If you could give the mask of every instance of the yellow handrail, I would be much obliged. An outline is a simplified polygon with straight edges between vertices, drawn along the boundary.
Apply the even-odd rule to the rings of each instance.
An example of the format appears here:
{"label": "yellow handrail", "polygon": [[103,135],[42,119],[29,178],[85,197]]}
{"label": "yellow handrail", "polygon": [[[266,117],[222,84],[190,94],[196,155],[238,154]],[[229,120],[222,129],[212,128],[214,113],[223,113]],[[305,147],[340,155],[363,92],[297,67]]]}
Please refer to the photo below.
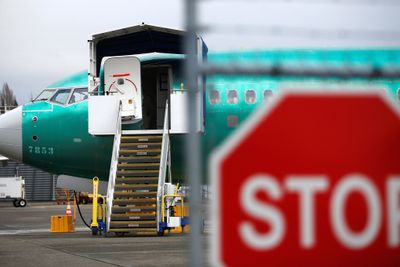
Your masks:
{"label": "yellow handrail", "polygon": [[169,198],[180,197],[181,199],[181,216],[183,219],[184,215],[184,199],[183,195],[177,194],[170,194],[168,195],[163,195],[162,198],[162,216],[161,221],[164,222],[165,214],[165,198]]}

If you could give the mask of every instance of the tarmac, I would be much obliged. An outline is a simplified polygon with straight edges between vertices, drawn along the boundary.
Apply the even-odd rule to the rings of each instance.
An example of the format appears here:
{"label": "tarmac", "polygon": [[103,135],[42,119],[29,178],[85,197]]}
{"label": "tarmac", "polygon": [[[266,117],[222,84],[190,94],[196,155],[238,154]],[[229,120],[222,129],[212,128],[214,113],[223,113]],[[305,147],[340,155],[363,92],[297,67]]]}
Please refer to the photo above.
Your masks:
{"label": "tarmac", "polygon": [[[55,215],[65,215],[66,205],[57,205],[52,202],[45,202],[30,203],[24,208],[14,208],[11,202],[0,202],[0,266],[50,266],[55,267],[70,266],[94,266],[98,267],[109,266],[183,266],[188,265],[187,253],[188,243],[188,234],[166,235],[162,237],[116,237],[92,236],[91,231],[83,224],[78,214],[75,226],[76,232],[72,233],[50,233],[50,216]],[[81,205],[83,216],[90,223],[91,205]],[[207,243],[207,235],[203,235],[203,244]],[[209,257],[205,256],[206,262]]]}

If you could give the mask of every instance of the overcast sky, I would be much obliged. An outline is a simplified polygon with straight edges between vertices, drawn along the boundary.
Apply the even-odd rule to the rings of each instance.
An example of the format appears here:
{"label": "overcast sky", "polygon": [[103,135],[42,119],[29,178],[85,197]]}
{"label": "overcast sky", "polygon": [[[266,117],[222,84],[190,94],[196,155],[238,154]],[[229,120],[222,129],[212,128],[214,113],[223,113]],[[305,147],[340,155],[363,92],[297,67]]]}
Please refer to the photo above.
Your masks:
{"label": "overcast sky", "polygon": [[[184,28],[183,0],[148,0],[144,1],[118,0],[109,1],[103,0],[90,1],[76,0],[63,1],[45,0],[30,1],[18,0],[0,0],[0,83],[7,82],[14,91],[20,104],[28,101],[31,95],[35,95],[49,84],[75,72],[87,69],[88,61],[88,52],[87,41],[91,34],[144,23],[180,29]],[[216,50],[284,48],[323,48],[340,47],[344,48],[387,47],[400,47],[400,1],[392,0],[276,0],[269,1],[251,0],[245,1],[203,0],[199,7],[200,23],[208,29],[202,35],[212,52]]]}

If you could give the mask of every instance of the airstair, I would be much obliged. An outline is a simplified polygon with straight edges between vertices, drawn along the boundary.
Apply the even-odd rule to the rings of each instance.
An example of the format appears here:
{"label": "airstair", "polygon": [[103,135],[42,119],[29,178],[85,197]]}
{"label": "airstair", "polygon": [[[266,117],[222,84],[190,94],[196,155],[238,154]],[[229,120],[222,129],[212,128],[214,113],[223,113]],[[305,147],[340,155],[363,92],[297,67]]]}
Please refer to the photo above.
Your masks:
{"label": "airstair", "polygon": [[[171,183],[170,135],[189,134],[187,105],[189,98],[189,92],[182,82],[180,87],[173,83],[174,79],[180,80],[180,67],[186,55],[181,46],[187,32],[155,26],[142,24],[136,26],[92,35],[89,41],[88,104],[88,133],[95,136],[107,136],[114,135],[114,141],[107,192],[106,216],[101,218],[105,222],[106,232],[141,234],[162,234],[164,230],[181,227],[186,224],[184,210],[184,198],[179,194],[176,186]],[[196,101],[193,107],[196,111],[196,131],[200,133],[204,132],[205,106],[205,86],[204,79],[198,79],[194,97]],[[200,36],[196,36],[196,58],[200,63],[207,58],[207,47]],[[164,128],[159,130],[121,131],[121,122],[127,124],[148,128]],[[165,114],[162,118],[164,107]]]}
{"label": "airstair", "polygon": [[170,167],[170,148],[169,131],[168,104],[167,102],[164,120],[164,130],[125,131],[121,131],[121,112],[119,112],[117,124],[117,132],[114,138],[114,143],[107,196],[107,210],[106,214],[107,224],[107,232],[122,235],[126,233],[137,235],[155,235],[163,233],[163,229],[160,229],[160,222],[164,220],[161,217],[164,212],[162,209],[165,181],[168,174],[170,179],[170,172],[166,172]]}

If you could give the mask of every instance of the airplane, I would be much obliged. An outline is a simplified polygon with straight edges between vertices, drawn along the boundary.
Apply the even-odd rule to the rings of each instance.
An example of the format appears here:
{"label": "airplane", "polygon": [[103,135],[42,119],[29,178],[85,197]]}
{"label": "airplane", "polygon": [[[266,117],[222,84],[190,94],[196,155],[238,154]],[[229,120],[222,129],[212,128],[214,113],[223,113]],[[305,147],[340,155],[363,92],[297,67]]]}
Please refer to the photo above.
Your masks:
{"label": "airplane", "polygon": [[[185,181],[183,167],[184,155],[183,150],[186,116],[184,107],[187,95],[182,73],[184,57],[182,50],[184,32],[148,25],[140,25],[115,31],[94,35],[89,42],[90,52],[89,72],[85,70],[49,85],[34,100],[0,116],[0,154],[58,175],[59,186],[80,191],[91,191],[90,180],[96,175],[102,182],[104,191],[109,178],[114,139],[116,101],[121,101],[122,131],[145,134],[163,133],[166,107],[170,121],[169,129],[171,144],[171,176],[174,181]],[[330,90],[341,89],[356,90],[383,89],[398,102],[399,98],[400,79],[368,78],[302,77],[226,75],[211,75],[201,83],[198,98],[198,129],[201,135],[203,161],[207,163],[208,155],[232,133],[258,107],[269,104],[271,98],[282,89],[293,88],[313,88]],[[209,52],[201,37],[197,37],[199,58],[207,59],[208,63],[225,64],[232,62],[243,64],[258,64],[264,66],[277,65],[281,66],[321,68],[325,67],[342,68],[353,66],[386,68],[399,65],[400,49],[354,50],[280,50],[221,52]],[[108,98],[114,100],[109,103],[103,101]]]}

